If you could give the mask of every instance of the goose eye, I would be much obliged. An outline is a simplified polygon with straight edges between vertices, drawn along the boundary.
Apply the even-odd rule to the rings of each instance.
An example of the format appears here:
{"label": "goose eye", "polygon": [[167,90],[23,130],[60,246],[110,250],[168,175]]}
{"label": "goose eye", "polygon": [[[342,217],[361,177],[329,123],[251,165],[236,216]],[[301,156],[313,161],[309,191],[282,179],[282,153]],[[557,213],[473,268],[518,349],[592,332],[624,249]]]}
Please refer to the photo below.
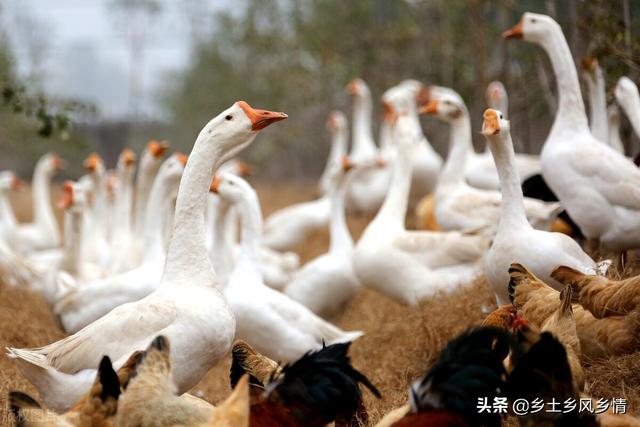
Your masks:
{"label": "goose eye", "polygon": [[232,115],[227,115],[225,118],[225,120],[230,121],[234,118],[233,117]]}
{"label": "goose eye", "polygon": [[503,119],[503,115],[501,113],[499,117],[501,118],[499,119]]}
{"label": "goose eye", "polygon": [[538,22],[537,21],[537,19],[535,18],[531,18],[531,22],[534,23]]}

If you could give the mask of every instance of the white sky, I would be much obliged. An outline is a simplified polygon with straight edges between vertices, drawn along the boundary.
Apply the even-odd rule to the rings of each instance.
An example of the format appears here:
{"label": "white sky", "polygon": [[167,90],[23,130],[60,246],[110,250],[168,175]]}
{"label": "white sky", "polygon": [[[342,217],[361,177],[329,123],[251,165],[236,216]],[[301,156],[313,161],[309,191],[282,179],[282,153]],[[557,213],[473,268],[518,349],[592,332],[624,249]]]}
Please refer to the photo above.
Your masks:
{"label": "white sky", "polygon": [[[42,80],[46,89],[56,94],[76,97],[96,104],[103,117],[112,118],[124,117],[129,112],[130,66],[134,66],[135,76],[141,83],[141,94],[136,98],[139,112],[145,116],[157,116],[163,114],[158,98],[162,85],[166,84],[170,72],[182,69],[188,61],[190,52],[192,28],[189,16],[199,19],[197,35],[201,37],[211,31],[211,16],[213,12],[233,4],[233,0],[159,0],[163,10],[150,21],[144,21],[133,28],[143,28],[147,40],[143,55],[130,62],[129,40],[126,17],[117,18],[108,8],[109,0],[0,0],[0,23],[8,35],[17,59],[19,72],[25,77],[36,74],[36,80]],[[44,47],[34,54],[33,45]],[[188,10],[197,10],[196,14],[189,15]]]}

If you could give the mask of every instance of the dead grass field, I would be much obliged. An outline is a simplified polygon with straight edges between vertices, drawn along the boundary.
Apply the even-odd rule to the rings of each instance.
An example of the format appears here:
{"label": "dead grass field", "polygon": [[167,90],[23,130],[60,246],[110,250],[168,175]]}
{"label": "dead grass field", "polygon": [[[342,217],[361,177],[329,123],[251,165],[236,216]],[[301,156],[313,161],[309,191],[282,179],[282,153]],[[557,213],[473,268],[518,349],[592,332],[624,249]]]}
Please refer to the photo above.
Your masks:
{"label": "dead grass field", "polygon": [[[493,298],[484,280],[480,279],[458,291],[422,302],[418,307],[410,308],[395,303],[384,296],[363,288],[335,321],[341,328],[363,330],[366,335],[352,344],[351,355],[354,365],[368,376],[381,391],[383,398],[378,400],[365,390],[365,398],[372,424],[390,410],[406,402],[408,385],[427,370],[448,340],[469,327],[480,323],[483,318],[481,306],[493,304]],[[0,284],[0,348],[7,346],[30,347],[43,345],[63,337],[63,332],[40,297],[27,291],[9,288]],[[629,412],[640,414],[640,353],[631,355],[586,362],[585,368],[589,393],[593,396],[607,398],[622,397],[627,399]],[[265,215],[287,204],[314,198],[314,184],[292,184],[257,185]],[[21,390],[36,395],[32,386],[21,376],[14,363],[5,356],[0,356],[0,422],[9,426],[5,398],[9,390]],[[228,357],[207,374],[192,392],[214,403],[223,399],[229,394],[228,377],[230,361]],[[324,252],[329,244],[326,231],[312,235],[305,244],[296,249],[304,262]],[[367,223],[367,219],[351,217],[348,222],[352,233],[356,239]],[[626,277],[640,273],[640,261],[632,259],[622,275]],[[20,217],[27,217],[28,199],[20,195]],[[506,425],[516,425],[511,418]]]}

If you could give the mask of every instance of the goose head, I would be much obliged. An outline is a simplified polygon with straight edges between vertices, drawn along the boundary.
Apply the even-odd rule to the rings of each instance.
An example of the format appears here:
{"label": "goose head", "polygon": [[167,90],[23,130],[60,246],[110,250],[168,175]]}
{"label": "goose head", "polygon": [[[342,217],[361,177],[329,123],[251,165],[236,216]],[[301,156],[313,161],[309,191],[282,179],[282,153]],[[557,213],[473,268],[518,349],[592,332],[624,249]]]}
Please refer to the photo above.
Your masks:
{"label": "goose head", "polygon": [[[400,113],[414,111],[417,106],[427,103],[429,99],[429,88],[419,81],[412,79],[408,79],[389,89],[383,94],[382,99],[383,106],[385,113],[386,118],[389,110],[395,113]],[[392,113],[387,117],[392,118]]]}
{"label": "goose head", "polygon": [[62,193],[57,205],[59,208],[67,211],[78,212],[88,205],[88,194],[85,187],[80,183],[67,180],[63,184],[62,189]]}
{"label": "goose head", "polygon": [[168,183],[179,183],[187,163],[188,157],[184,153],[176,152],[164,161],[161,166],[158,172],[158,177],[164,181]]}
{"label": "goose head", "polygon": [[507,135],[510,130],[510,122],[504,117],[503,113],[498,110],[492,109],[490,108],[485,110],[483,117],[484,119],[482,129],[482,134],[487,137],[498,135]]}
{"label": "goose head", "polygon": [[360,78],[356,78],[348,83],[345,89],[346,93],[353,96],[357,98],[370,98],[371,94],[368,86],[364,80]]}
{"label": "goose head", "polygon": [[247,195],[254,192],[250,185],[242,178],[231,173],[222,173],[217,175],[211,183],[210,190],[218,195],[223,200],[231,204],[235,204],[247,198]]}
{"label": "goose head", "polygon": [[152,140],[147,143],[147,151],[152,157],[157,159],[163,157],[165,153],[169,146],[168,141],[160,141]]}
{"label": "goose head", "polygon": [[581,64],[581,68],[583,72],[583,76],[589,79],[595,83],[598,75],[599,66],[597,58],[592,56],[588,55],[582,59]]}
{"label": "goose head", "polygon": [[489,108],[498,109],[502,106],[507,97],[506,89],[503,84],[499,81],[493,81],[487,86],[486,95],[486,102]]}
{"label": "goose head", "polygon": [[40,159],[37,166],[40,170],[44,171],[45,175],[51,177],[56,173],[66,168],[67,162],[60,158],[57,154],[53,153],[47,153]]}
{"label": "goose head", "polygon": [[341,111],[335,110],[329,114],[326,124],[326,128],[333,134],[343,131],[347,128],[347,120],[345,115]]}
{"label": "goose head", "polygon": [[94,152],[92,153],[84,160],[83,165],[88,172],[92,174],[98,172],[104,172],[104,164],[102,159],[100,155]]}
{"label": "goose head", "polygon": [[430,97],[429,102],[424,105],[420,108],[419,112],[423,114],[430,114],[434,115],[439,119],[448,122],[452,122],[464,117],[467,113],[466,105],[460,95],[450,89],[437,86],[431,86],[430,91]]}
{"label": "goose head", "polygon": [[547,15],[526,12],[515,26],[505,31],[502,35],[504,39],[517,39],[521,38],[529,42],[541,44],[547,39],[549,34],[553,32],[562,31],[558,23]]}
{"label": "goose head", "polygon": [[129,170],[133,169],[135,166],[137,161],[137,157],[134,151],[129,148],[125,148],[121,153],[118,160],[118,168]]}
{"label": "goose head", "polygon": [[639,96],[638,88],[632,80],[625,76],[622,76],[618,81],[614,89],[614,95],[618,104],[625,110],[629,111],[633,111],[634,108],[633,103],[636,98],[637,100]]}
{"label": "goose head", "polygon": [[198,136],[198,140],[202,140],[207,144],[216,144],[219,148],[221,154],[219,164],[225,163],[250,144],[260,130],[265,128],[275,122],[286,119],[288,116],[284,113],[252,108],[246,101],[238,101],[230,107],[208,122]]}
{"label": "goose head", "polygon": [[0,174],[0,190],[7,191],[14,191],[19,190],[24,187],[24,183],[13,171],[2,171]]}

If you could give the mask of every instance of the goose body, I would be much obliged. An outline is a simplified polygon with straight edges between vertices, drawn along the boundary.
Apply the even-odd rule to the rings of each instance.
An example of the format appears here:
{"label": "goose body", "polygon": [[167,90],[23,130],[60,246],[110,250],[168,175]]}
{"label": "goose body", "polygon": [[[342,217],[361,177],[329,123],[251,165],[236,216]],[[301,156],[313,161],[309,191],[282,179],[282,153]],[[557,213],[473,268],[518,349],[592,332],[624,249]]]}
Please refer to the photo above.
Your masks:
{"label": "goose body", "polygon": [[304,241],[305,237],[311,232],[326,227],[329,220],[330,212],[330,201],[328,197],[324,196],[320,198],[312,201],[295,204],[284,208],[271,214],[265,221],[264,234],[263,233],[262,243],[269,248],[280,251],[285,251]]}
{"label": "goose body", "polygon": [[172,343],[171,356],[176,364],[173,376],[178,394],[183,393],[193,387],[209,369],[223,357],[230,348],[235,334],[235,319],[222,293],[206,251],[204,213],[208,189],[216,168],[226,160],[251,143],[257,132],[272,122],[286,118],[285,114],[253,109],[243,101],[239,101],[209,122],[198,135],[181,181],[177,199],[174,226],[161,282],[157,290],[141,300],[121,305],[71,336],[41,348],[28,350],[8,348],[8,353],[16,362],[22,372],[39,390],[48,407],[61,411],[73,403],[90,385],[102,356],[109,355],[116,370],[125,362],[132,352],[145,349],[156,336],[165,335]]}
{"label": "goose body", "polygon": [[60,317],[65,330],[69,333],[74,333],[103,316],[119,305],[141,299],[156,290],[162,278],[162,270],[165,260],[165,245],[162,238],[162,231],[163,222],[167,219],[159,213],[168,210],[167,201],[172,199],[177,192],[180,179],[187,159],[184,155],[176,154],[165,161],[157,175],[148,200],[148,208],[145,233],[145,255],[140,265],[134,269],[99,280],[87,283],[65,296],[55,307],[55,311]]}
{"label": "goose body", "polygon": [[[430,102],[422,111],[432,114],[436,114],[439,119],[446,121],[451,125],[449,152],[435,192],[435,213],[438,224],[445,230],[460,230],[480,228],[494,230],[498,223],[500,214],[501,196],[498,191],[478,189],[467,184],[465,180],[465,169],[469,155],[473,150],[471,142],[471,125],[466,105],[460,96],[451,89],[432,86]],[[547,229],[559,211],[558,203],[550,203],[528,198],[524,200],[525,213],[535,227]]]}
{"label": "goose body", "polygon": [[585,236],[590,239],[598,239],[603,247],[618,250],[636,247],[640,244],[640,171],[632,162],[607,144],[599,141],[592,135],[588,125],[576,70],[568,45],[560,27],[551,17],[526,12],[517,26],[505,32],[504,37],[522,37],[527,41],[540,45],[549,55],[559,89],[559,102],[557,114],[541,153],[542,172],[545,180]]}
{"label": "goose body", "polygon": [[242,229],[241,250],[229,279],[225,292],[230,305],[237,320],[237,337],[251,343],[260,352],[272,359],[290,362],[295,360],[311,349],[321,349],[324,341],[328,344],[353,340],[360,336],[362,332],[345,332],[317,316],[306,307],[283,294],[266,286],[256,266],[259,261],[259,240],[261,224],[261,215],[258,200],[254,190],[242,178],[229,174],[223,174],[216,189],[219,195],[235,204],[239,211]]}
{"label": "goose body", "polygon": [[486,277],[496,296],[498,306],[509,304],[508,292],[509,276],[508,270],[511,263],[516,262],[526,265],[537,276],[550,285],[560,289],[560,284],[551,278],[551,272],[559,265],[567,263],[580,271],[594,273],[598,266],[581,248],[578,243],[565,234],[534,229],[527,220],[523,207],[523,196],[517,169],[514,165],[514,153],[509,124],[500,111],[489,109],[485,113],[483,131],[495,161],[501,180],[502,202],[499,225],[491,246],[484,260]]}
{"label": "goose body", "polygon": [[421,299],[439,292],[455,289],[457,285],[471,281],[479,273],[478,262],[488,245],[486,237],[479,234],[467,234],[459,232],[441,232],[409,231],[405,229],[404,224],[411,182],[412,151],[420,140],[407,115],[400,115],[397,120],[393,130],[397,151],[394,161],[391,185],[382,207],[374,219],[367,227],[356,245],[353,257],[354,270],[361,284],[384,294],[401,303],[408,304],[416,304]]}

